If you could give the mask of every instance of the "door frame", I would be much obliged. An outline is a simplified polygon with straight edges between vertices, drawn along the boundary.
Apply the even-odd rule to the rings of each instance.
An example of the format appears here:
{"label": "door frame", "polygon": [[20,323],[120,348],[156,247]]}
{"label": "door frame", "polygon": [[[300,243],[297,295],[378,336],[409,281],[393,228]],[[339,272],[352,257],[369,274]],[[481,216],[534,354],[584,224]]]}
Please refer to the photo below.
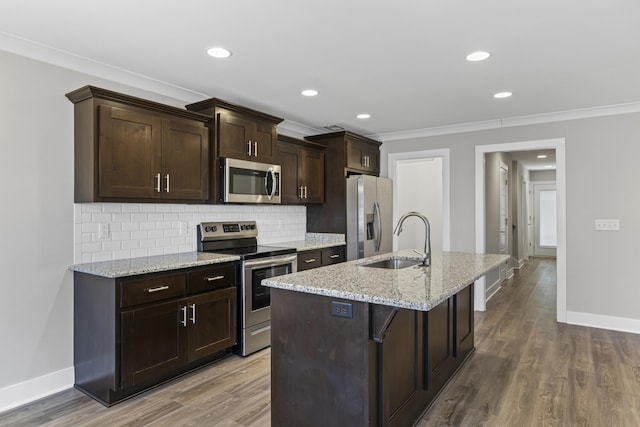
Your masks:
{"label": "door frame", "polygon": [[[505,219],[504,228],[505,237],[504,250],[506,255],[511,254],[509,242],[510,241],[509,224],[509,211],[510,199],[509,195],[510,189],[510,167],[500,159],[499,164],[499,202],[498,217],[499,221],[498,228],[498,253],[502,253],[500,246],[500,234],[502,226],[501,210],[502,208],[502,189],[503,185],[502,180],[502,170],[505,170],[506,182],[504,186],[505,193],[504,198],[504,221]],[[508,278],[508,268],[506,264],[499,266],[498,285],[496,287],[496,291],[498,290],[501,283]]]}
{"label": "door frame", "polygon": [[[405,160],[414,160],[439,157],[442,158],[442,218],[443,224],[442,251],[450,251],[450,149],[436,149],[434,150],[426,150],[410,152],[388,153],[388,176],[392,181],[394,189],[392,197],[393,199],[393,223],[395,227],[400,216],[398,212],[397,193],[395,189],[397,177],[397,167],[398,161]],[[397,240],[394,236],[393,241],[393,250],[397,251]]]}
{"label": "door frame", "polygon": [[[485,244],[486,237],[485,222],[485,176],[484,157],[486,153],[495,152],[526,151],[545,149],[556,149],[556,169],[557,213],[558,239],[556,264],[557,284],[557,322],[567,323],[566,282],[566,172],[565,138],[555,138],[551,139],[481,145],[475,146],[475,215],[476,253],[486,253]],[[486,285],[484,276],[476,281],[475,288],[475,309],[479,311],[486,311],[485,290]]]}

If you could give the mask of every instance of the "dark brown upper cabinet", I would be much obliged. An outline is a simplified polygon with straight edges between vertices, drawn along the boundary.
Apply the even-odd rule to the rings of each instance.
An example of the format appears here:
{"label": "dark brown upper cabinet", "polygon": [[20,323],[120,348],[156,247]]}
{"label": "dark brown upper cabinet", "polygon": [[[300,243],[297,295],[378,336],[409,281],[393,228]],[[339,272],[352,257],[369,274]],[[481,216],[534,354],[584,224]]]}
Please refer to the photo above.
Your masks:
{"label": "dark brown upper cabinet", "polygon": [[305,141],[283,135],[278,135],[278,147],[281,169],[281,199],[283,204],[294,204],[323,203],[325,199],[324,183],[325,177],[325,145]]}
{"label": "dark brown upper cabinet", "polygon": [[74,104],[75,174],[75,202],[128,202],[142,201],[203,202],[209,199],[209,132],[206,126],[212,117],[91,86],[86,86],[65,95]]}
{"label": "dark brown upper cabinet", "polygon": [[336,132],[305,137],[306,140],[326,145],[325,184],[327,190],[324,204],[312,205],[307,206],[307,231],[312,232],[337,233],[346,234],[346,179],[348,175],[357,174],[379,175],[379,149],[381,142],[347,131]]}
{"label": "dark brown upper cabinet", "polygon": [[[279,164],[277,148],[277,125],[284,119],[214,98],[187,105],[188,110],[205,114],[214,117],[208,124],[212,142],[212,153],[210,157],[210,167],[212,171],[219,171],[220,164],[219,159],[225,157],[270,164]],[[211,201],[221,201],[223,197],[220,193],[219,173],[212,173],[210,179]]]}

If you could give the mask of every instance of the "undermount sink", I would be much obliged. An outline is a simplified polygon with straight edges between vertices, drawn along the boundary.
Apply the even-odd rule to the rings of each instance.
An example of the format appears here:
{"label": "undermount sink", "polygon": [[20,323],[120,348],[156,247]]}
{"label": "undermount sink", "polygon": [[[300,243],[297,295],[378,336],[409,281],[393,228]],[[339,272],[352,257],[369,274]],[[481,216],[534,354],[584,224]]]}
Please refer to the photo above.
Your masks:
{"label": "undermount sink", "polygon": [[422,261],[417,260],[394,258],[387,259],[367,264],[362,264],[363,266],[368,267],[380,268],[389,269],[400,269],[407,268],[412,266],[419,265]]}

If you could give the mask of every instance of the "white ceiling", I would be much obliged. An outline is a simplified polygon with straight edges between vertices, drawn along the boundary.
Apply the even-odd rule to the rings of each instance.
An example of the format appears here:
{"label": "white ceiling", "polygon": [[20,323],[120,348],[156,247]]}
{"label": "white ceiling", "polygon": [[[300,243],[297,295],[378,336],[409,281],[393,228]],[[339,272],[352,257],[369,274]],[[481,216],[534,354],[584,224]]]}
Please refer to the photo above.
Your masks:
{"label": "white ceiling", "polygon": [[[367,135],[374,135],[553,112],[639,102],[640,98],[640,0],[581,1],[577,0],[500,1],[496,0],[417,0],[395,1],[363,0],[253,0],[111,0],[105,3],[83,0],[3,0],[0,16],[0,35],[26,40],[55,49],[57,54],[73,54],[191,91],[189,101],[217,97],[258,109],[316,129],[333,124]],[[228,60],[216,60],[205,55],[207,47],[222,45],[234,52]],[[468,63],[464,56],[477,49],[492,52],[492,57],[483,63]],[[321,93],[315,98],[301,97],[300,90],[313,87]],[[494,100],[492,94],[506,89],[514,94],[510,99]],[[365,121],[354,118],[361,111],[373,115]]]}

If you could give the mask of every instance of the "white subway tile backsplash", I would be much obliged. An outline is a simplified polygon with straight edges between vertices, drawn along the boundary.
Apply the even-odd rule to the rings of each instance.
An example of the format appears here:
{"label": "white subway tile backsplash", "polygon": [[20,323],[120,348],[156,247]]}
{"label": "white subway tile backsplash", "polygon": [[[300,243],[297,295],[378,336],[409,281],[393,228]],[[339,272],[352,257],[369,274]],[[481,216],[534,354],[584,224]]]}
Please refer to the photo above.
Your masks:
{"label": "white subway tile backsplash", "polygon": [[[304,240],[306,231],[306,208],[302,206],[224,205],[197,205],[117,203],[87,203],[74,205],[74,243],[74,262],[78,263],[196,251],[196,228],[199,223],[205,221],[233,221],[256,220],[259,230],[258,243],[265,244],[287,241]],[[109,230],[108,236],[100,237],[100,224],[106,224]],[[181,234],[181,228],[186,225],[186,234]]]}

